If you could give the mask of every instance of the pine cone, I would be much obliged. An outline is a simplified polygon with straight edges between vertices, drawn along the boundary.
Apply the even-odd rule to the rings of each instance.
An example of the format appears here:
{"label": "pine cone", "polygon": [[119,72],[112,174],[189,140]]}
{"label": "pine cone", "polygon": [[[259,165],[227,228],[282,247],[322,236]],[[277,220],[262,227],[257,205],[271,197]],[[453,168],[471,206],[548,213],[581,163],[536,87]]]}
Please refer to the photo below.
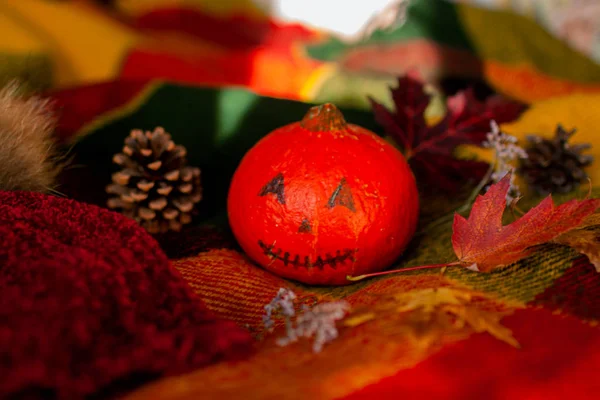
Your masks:
{"label": "pine cone", "polygon": [[555,136],[552,140],[533,135],[526,136],[530,146],[526,150],[528,158],[522,160],[518,172],[522,175],[529,186],[541,195],[547,195],[553,193],[568,193],[589,177],[583,169],[593,162],[593,156],[580,154],[585,150],[592,148],[590,144],[569,145],[568,141],[575,134],[576,130],[567,131],[559,124],[556,129]]}
{"label": "pine cone", "polygon": [[158,126],[153,132],[137,130],[133,130],[125,140],[125,145],[122,151],[113,157],[113,162],[124,169],[112,175],[112,183],[106,187],[106,192],[115,196],[108,199],[108,207],[119,211],[125,215],[134,219],[150,233],[163,233],[170,230],[179,231],[183,225],[191,222],[191,214],[195,206],[202,198],[202,188],[200,182],[200,172],[198,168],[186,166],[186,151],[183,146],[175,145],[170,135]]}

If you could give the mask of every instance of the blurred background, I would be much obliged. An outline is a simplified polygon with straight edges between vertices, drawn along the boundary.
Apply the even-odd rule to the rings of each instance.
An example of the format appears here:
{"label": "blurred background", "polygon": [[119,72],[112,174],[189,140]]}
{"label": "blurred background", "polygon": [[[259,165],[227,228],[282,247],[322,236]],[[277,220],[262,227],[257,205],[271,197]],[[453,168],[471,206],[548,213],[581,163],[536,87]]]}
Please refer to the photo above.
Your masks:
{"label": "blurred background", "polygon": [[321,0],[3,0],[0,5],[0,82],[19,78],[34,90],[61,89],[104,82],[161,79],[188,84],[211,85],[241,85],[262,94],[302,100],[334,100],[362,106],[366,94],[384,98],[389,81],[411,70],[434,85],[447,85],[449,90],[468,81],[484,90],[493,90],[526,102],[530,102],[577,92],[596,92],[600,86],[600,3],[593,0],[390,0],[353,1]]}

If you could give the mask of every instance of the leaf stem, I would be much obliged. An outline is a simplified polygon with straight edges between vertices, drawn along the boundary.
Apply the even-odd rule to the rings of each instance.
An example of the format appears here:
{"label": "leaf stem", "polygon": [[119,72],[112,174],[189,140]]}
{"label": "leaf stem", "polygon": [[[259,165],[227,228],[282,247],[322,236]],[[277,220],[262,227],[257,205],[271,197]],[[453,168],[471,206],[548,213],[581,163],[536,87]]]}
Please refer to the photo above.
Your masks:
{"label": "leaf stem", "polygon": [[380,276],[397,273],[407,272],[421,270],[438,268],[453,267],[462,265],[461,261],[455,261],[457,262],[447,263],[435,264],[420,266],[384,271],[373,273],[356,276],[349,275],[345,278],[350,281],[357,281],[372,277]]}
{"label": "leaf stem", "polygon": [[491,164],[490,162],[490,167],[483,178],[475,189],[471,193],[470,197],[467,200],[456,212],[460,213],[468,210],[475,200],[480,193],[489,181],[496,167],[497,160],[495,158]]}

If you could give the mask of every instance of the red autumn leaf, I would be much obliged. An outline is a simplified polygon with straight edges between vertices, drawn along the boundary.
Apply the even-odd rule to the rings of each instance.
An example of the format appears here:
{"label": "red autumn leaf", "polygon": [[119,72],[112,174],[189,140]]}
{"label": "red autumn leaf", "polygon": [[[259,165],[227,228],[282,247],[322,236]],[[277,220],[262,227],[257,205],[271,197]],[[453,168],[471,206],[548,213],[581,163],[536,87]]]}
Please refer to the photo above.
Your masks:
{"label": "red autumn leaf", "polygon": [[454,219],[452,241],[453,247],[461,265],[471,267],[480,271],[489,271],[499,266],[506,265],[518,261],[532,252],[534,246],[549,242],[561,235],[576,228],[600,206],[600,199],[572,200],[556,207],[550,195],[545,198],[542,202],[516,221],[506,226],[502,226],[502,218],[506,205],[506,197],[510,184],[510,174],[507,174],[502,180],[495,184],[483,195],[478,197],[474,203],[468,220],[456,213]]}
{"label": "red autumn leaf", "polygon": [[478,101],[471,90],[460,92],[447,100],[447,112],[439,122],[431,126],[427,124],[424,113],[430,102],[430,97],[424,90],[423,84],[409,75],[398,79],[398,87],[391,90],[392,98],[395,105],[394,113],[370,98],[371,105],[377,122],[384,128],[385,132],[395,140],[401,148],[416,174],[423,180],[449,190],[457,187],[456,183],[467,178],[482,179],[488,164],[458,159],[453,156],[457,146],[465,144],[481,145],[490,129],[490,123],[492,119],[499,123],[509,122],[517,118],[524,109],[523,105],[513,102],[509,102],[499,97],[492,97],[484,102]]}
{"label": "red autumn leaf", "polygon": [[464,267],[477,271],[488,272],[498,267],[516,262],[532,253],[538,245],[552,242],[569,246],[589,257],[599,272],[597,247],[594,242],[596,238],[595,233],[589,234],[584,228],[598,225],[599,215],[594,212],[600,208],[600,199],[571,200],[556,207],[551,196],[546,197],[543,201],[520,218],[509,225],[503,226],[502,221],[506,205],[506,196],[510,187],[510,172],[497,183],[492,185],[484,195],[478,196],[472,207],[468,220],[458,214],[454,215],[452,246],[459,261],[410,267],[348,277],[349,281],[356,281],[371,277],[420,270],[445,267]]}

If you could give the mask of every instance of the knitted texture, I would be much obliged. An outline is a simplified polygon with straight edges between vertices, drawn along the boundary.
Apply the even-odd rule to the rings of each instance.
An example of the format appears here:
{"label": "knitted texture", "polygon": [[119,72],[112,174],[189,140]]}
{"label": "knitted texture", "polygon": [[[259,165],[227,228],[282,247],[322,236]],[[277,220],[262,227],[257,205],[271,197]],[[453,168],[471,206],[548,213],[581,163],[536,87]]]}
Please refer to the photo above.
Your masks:
{"label": "knitted texture", "polygon": [[251,337],[233,323],[216,318],[192,292],[151,237],[133,221],[111,212],[73,201],[27,192],[0,192],[0,355],[0,398],[53,398],[76,399],[92,394],[104,397],[132,388],[152,378],[189,371],[224,359],[240,358],[251,349]]}

